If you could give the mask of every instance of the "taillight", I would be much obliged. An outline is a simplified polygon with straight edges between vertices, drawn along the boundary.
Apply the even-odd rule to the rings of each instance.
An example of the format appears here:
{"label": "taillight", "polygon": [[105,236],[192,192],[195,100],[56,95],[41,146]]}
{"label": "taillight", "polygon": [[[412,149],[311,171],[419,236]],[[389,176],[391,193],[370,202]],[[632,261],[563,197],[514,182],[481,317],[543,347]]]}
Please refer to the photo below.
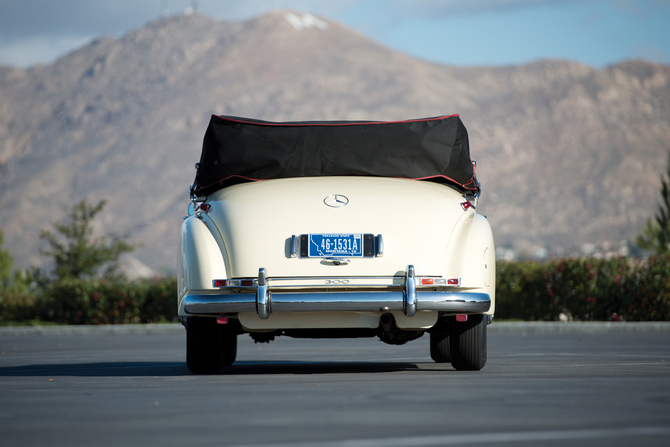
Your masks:
{"label": "taillight", "polygon": [[448,285],[448,280],[444,278],[427,277],[425,278],[419,278],[417,279],[418,285],[423,286],[441,286]]}
{"label": "taillight", "polygon": [[202,202],[199,206],[199,209],[205,212],[205,213],[209,211],[211,207],[211,205],[203,203]]}
{"label": "taillight", "polygon": [[447,285],[454,286],[460,286],[461,284],[461,278],[448,278],[447,281]]}
{"label": "taillight", "polygon": [[465,322],[469,319],[468,318],[467,314],[457,314],[455,318],[457,322]]}
{"label": "taillight", "polygon": [[465,201],[460,204],[464,211],[468,210],[469,208],[473,207],[473,206],[472,202],[468,201]]}

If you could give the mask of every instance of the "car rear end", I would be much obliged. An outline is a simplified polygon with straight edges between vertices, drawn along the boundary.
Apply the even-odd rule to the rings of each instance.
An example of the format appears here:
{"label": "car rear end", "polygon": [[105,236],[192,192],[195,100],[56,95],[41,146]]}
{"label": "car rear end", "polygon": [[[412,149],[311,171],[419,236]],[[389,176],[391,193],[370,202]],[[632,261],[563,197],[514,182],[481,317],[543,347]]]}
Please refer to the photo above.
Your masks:
{"label": "car rear end", "polygon": [[185,321],[194,318],[224,321],[238,333],[250,333],[255,339],[264,341],[278,335],[325,337],[334,336],[378,336],[387,343],[401,344],[432,330],[456,325],[456,316],[486,320],[494,313],[495,291],[495,268],[493,238],[487,220],[476,212],[474,203],[461,192],[443,184],[405,179],[343,176],[281,179],[237,184],[217,191],[199,203],[198,212],[183,223],[179,285],[179,316]]}

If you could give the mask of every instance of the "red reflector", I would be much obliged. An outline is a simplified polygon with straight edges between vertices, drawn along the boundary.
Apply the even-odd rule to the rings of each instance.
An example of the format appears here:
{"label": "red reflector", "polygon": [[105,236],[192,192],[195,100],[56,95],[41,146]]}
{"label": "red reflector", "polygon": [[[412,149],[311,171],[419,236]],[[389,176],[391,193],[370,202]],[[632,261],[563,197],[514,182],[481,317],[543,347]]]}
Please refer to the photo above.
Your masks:
{"label": "red reflector", "polygon": [[207,204],[201,203],[199,207],[199,209],[203,211],[208,212],[211,207],[211,206]]}
{"label": "red reflector", "polygon": [[214,280],[213,283],[214,287],[226,287],[227,285],[227,280]]}
{"label": "red reflector", "polygon": [[228,318],[225,316],[220,316],[218,317],[217,318],[217,324],[227,324],[228,322]]}
{"label": "red reflector", "polygon": [[469,208],[473,206],[472,202],[468,201],[461,203],[461,205],[464,211],[469,209]]}
{"label": "red reflector", "polygon": [[254,285],[254,281],[252,280],[241,280],[241,286],[252,286]]}
{"label": "red reflector", "polygon": [[461,281],[460,282],[460,278],[451,278],[447,279],[447,285],[452,285],[459,286]]}
{"label": "red reflector", "polygon": [[421,280],[421,284],[424,285],[433,285],[434,283],[434,282],[433,278],[422,278]]}
{"label": "red reflector", "polygon": [[468,318],[467,314],[457,314],[456,317],[456,321],[459,322],[466,322]]}

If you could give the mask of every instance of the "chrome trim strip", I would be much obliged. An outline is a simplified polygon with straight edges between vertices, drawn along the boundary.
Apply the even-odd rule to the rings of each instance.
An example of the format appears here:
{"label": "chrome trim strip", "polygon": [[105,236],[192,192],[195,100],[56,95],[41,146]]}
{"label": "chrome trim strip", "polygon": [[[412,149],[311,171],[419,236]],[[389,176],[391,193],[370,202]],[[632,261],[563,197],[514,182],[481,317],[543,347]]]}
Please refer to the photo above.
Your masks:
{"label": "chrome trim strip", "polygon": [[[397,289],[401,288],[405,285],[404,281],[401,283],[360,283],[352,282],[346,278],[342,278],[332,277],[334,278],[322,279],[326,282],[322,284],[308,283],[275,285],[268,280],[269,288],[274,290],[281,289],[294,289],[298,290],[305,289],[324,289],[336,287],[343,288],[372,288]],[[449,286],[440,284],[423,286],[417,284],[417,291],[428,289],[433,289],[437,288],[443,291],[456,291],[465,289],[457,286]],[[240,291],[237,293],[255,293],[255,286],[243,286],[235,286],[215,287],[219,290],[225,291],[234,289]]]}
{"label": "chrome trim strip", "polygon": [[339,276],[329,276],[325,277],[321,276],[316,277],[277,277],[267,278],[268,282],[271,283],[275,281],[289,281],[312,280],[317,280],[338,279],[342,280],[345,279],[349,280],[356,279],[403,279],[404,281],[405,276]]}
{"label": "chrome trim strip", "polygon": [[[272,289],[286,289],[290,288],[301,289],[322,288],[343,287],[353,287],[357,288],[364,287],[389,288],[399,288],[405,285],[400,283],[392,284],[360,284],[349,282],[348,283],[342,282],[339,283],[335,282],[323,284],[311,284],[289,285],[272,285]],[[329,278],[324,281],[348,281],[347,279],[333,278]]]}
{"label": "chrome trim strip", "polygon": [[[296,312],[361,311],[372,312],[405,311],[405,292],[366,292],[304,293],[272,293],[271,300],[268,292],[268,317],[270,312]],[[486,313],[491,307],[491,299],[487,293],[448,292],[426,292],[418,291],[416,294],[415,311],[440,311],[454,313]],[[217,314],[224,313],[257,312],[257,304],[258,294],[221,294],[217,295],[187,295],[184,300],[184,311],[188,314]]]}

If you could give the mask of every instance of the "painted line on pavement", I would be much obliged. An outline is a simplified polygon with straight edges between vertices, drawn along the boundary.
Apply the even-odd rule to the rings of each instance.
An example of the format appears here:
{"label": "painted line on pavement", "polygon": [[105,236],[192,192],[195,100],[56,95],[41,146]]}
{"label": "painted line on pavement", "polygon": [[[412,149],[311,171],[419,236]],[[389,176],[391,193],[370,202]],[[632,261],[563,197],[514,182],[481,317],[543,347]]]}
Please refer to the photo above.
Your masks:
{"label": "painted line on pavement", "polygon": [[611,428],[589,429],[535,431],[513,432],[479,433],[452,435],[422,436],[401,437],[370,439],[356,439],[332,441],[239,445],[234,447],[372,447],[400,447],[411,446],[416,447],[454,445],[526,442],[541,441],[596,439],[649,436],[670,436],[670,428],[664,427],[633,427],[629,428]]}

